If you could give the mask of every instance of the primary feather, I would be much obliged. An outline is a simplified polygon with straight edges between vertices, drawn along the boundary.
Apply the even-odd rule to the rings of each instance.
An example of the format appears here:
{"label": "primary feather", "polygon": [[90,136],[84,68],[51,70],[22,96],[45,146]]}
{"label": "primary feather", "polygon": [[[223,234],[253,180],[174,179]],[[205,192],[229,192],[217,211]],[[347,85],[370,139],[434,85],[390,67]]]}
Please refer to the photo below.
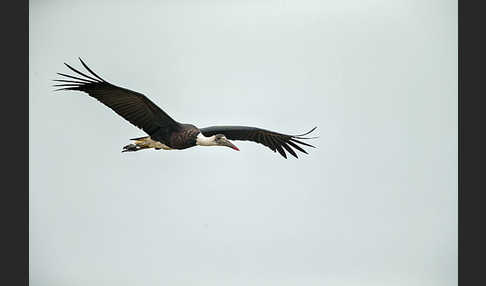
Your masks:
{"label": "primary feather", "polygon": [[[243,126],[213,126],[199,129],[191,124],[183,124],[176,121],[143,94],[114,85],[106,81],[87,66],[83,60],[79,59],[81,63],[88,73],[84,73],[65,63],[67,67],[77,75],[58,73],[64,79],[55,79],[61,83],[54,85],[61,90],[74,90],[86,93],[114,111],[132,124],[146,132],[150,136],[136,138],[140,145],[133,148],[128,148],[124,151],[140,150],[150,146],[165,146],[171,149],[183,149],[196,146],[198,137],[202,134],[206,141],[214,135],[223,134],[227,139],[252,141],[263,145],[287,159],[287,152],[298,159],[297,151],[307,154],[303,147],[315,147],[301,140],[312,139],[317,137],[303,137],[316,129],[315,127],[305,134],[297,135],[290,135],[255,127]],[[213,142],[206,145],[218,145]]]}
{"label": "primary feather", "polygon": [[212,127],[200,128],[201,132],[206,136],[211,136],[217,134],[224,134],[229,140],[243,140],[252,141],[266,146],[275,152],[278,151],[285,159],[287,156],[284,149],[290,153],[294,157],[299,158],[293,148],[299,151],[308,154],[299,144],[315,148],[314,146],[299,140],[311,139],[304,136],[314,131],[317,127],[315,127],[305,134],[297,135],[289,135],[255,127],[241,126],[210,126]]}
{"label": "primary feather", "polygon": [[90,76],[83,73],[65,63],[67,67],[82,77],[82,78],[72,76],[60,73],[57,74],[76,80],[54,80],[63,83],[54,85],[61,88],[57,90],[76,90],[88,93],[88,95],[96,99],[114,111],[132,124],[143,130],[149,135],[154,133],[161,127],[165,127],[169,125],[177,125],[178,123],[151,101],[143,94],[124,88],[109,83],[96,74],[80,59],[81,63],[93,75]]}

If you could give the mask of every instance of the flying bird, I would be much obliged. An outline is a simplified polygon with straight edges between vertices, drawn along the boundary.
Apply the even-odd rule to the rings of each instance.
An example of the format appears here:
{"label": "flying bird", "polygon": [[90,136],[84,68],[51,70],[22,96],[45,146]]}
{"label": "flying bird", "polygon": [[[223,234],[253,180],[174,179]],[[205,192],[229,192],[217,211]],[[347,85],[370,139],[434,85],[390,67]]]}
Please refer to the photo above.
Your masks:
{"label": "flying bird", "polygon": [[296,150],[308,154],[301,146],[316,147],[300,140],[313,139],[318,137],[303,137],[316,129],[314,126],[309,132],[299,135],[289,135],[255,127],[241,126],[214,126],[203,128],[198,128],[191,124],[187,124],[176,121],[144,95],[128,89],[116,86],[104,80],[89,68],[80,57],[80,61],[89,74],[84,73],[65,63],[67,67],[77,75],[75,76],[62,73],[56,73],[65,78],[53,80],[60,83],[53,85],[60,90],[71,90],[84,92],[102,103],[135,126],[143,130],[148,136],[132,138],[132,143],[123,147],[122,152],[133,152],[151,148],[169,150],[179,149],[180,150],[196,146],[225,146],[239,151],[238,147],[229,140],[243,140],[252,141],[263,145],[287,158],[286,151],[298,159]]}

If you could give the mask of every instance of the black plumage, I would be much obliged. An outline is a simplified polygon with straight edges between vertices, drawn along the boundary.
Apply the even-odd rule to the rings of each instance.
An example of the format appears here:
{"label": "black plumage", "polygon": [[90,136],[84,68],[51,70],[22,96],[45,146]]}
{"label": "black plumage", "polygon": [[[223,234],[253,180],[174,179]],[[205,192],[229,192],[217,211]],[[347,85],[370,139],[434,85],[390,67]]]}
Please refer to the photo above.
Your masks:
{"label": "black plumage", "polygon": [[303,139],[312,139],[304,136],[310,133],[316,129],[315,127],[305,134],[297,135],[291,135],[283,134],[255,127],[241,126],[214,126],[210,127],[202,128],[199,130],[206,136],[211,136],[217,134],[224,134],[229,140],[239,140],[252,141],[266,146],[273,151],[277,151],[285,158],[287,158],[284,149],[298,159],[297,153],[292,148],[307,154],[307,153],[303,148],[298,145],[299,144],[315,148],[313,145],[300,141]]}
{"label": "black plumage", "polygon": [[[298,135],[289,135],[254,127],[240,126],[215,126],[198,129],[195,125],[177,122],[144,95],[128,89],[116,86],[106,81],[94,72],[80,59],[81,63],[90,75],[84,73],[65,63],[68,68],[77,74],[77,76],[59,73],[65,79],[55,79],[61,83],[54,85],[61,90],[70,90],[81,91],[96,99],[111,109],[122,117],[148,134],[148,137],[135,138],[134,140],[141,140],[148,138],[156,143],[160,143],[172,149],[185,149],[197,145],[197,139],[199,134],[209,137],[220,134],[231,140],[245,140],[263,144],[275,152],[279,152],[283,157],[287,159],[286,151],[297,158],[296,150],[308,154],[300,145],[311,147],[315,147],[300,140],[313,139],[304,136],[314,131],[316,127],[304,134]],[[144,148],[132,148],[137,145],[130,144],[131,149],[126,151],[136,151]],[[232,143],[220,144],[238,150]]]}
{"label": "black plumage", "polygon": [[82,64],[95,78],[89,76],[81,72],[65,63],[68,68],[85,78],[80,78],[72,76],[66,74],[58,73],[59,75],[71,78],[76,80],[54,80],[65,83],[54,85],[61,88],[57,90],[76,90],[85,92],[105,105],[127,120],[134,125],[140,128],[148,134],[152,134],[160,128],[165,128],[170,127],[177,128],[179,124],[144,95],[140,93],[116,86],[107,82],[96,74],[80,59]]}

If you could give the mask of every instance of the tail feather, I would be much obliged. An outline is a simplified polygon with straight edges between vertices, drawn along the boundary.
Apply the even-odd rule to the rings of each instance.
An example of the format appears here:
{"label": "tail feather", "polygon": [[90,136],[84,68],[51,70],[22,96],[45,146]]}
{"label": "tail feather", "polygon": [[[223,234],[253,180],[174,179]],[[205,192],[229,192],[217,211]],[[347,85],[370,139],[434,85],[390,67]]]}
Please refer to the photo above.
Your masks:
{"label": "tail feather", "polygon": [[145,137],[132,138],[128,140],[132,140],[136,141],[148,138],[150,136],[143,136]]}

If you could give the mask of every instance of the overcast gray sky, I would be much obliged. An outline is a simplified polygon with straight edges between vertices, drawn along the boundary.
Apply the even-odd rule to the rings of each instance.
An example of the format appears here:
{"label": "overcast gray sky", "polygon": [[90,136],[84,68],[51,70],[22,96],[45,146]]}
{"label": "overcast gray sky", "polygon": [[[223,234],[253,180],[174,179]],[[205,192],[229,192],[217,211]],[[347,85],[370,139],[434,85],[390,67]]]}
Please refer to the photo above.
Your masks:
{"label": "overcast gray sky", "polygon": [[[30,286],[81,285],[357,285],[457,285],[457,0],[229,1],[30,1],[29,91],[30,121]],[[318,147],[299,159],[285,159],[263,146],[248,142],[235,142],[241,151],[215,147],[197,147],[181,151],[147,151],[120,153],[129,138],[146,135],[95,100],[79,92],[51,92],[55,72],[69,72],[62,62],[81,68],[77,57],[82,57],[92,69],[111,83],[144,93],[178,121],[202,127],[221,124],[248,125],[298,135],[317,125],[319,138],[311,142]]]}

